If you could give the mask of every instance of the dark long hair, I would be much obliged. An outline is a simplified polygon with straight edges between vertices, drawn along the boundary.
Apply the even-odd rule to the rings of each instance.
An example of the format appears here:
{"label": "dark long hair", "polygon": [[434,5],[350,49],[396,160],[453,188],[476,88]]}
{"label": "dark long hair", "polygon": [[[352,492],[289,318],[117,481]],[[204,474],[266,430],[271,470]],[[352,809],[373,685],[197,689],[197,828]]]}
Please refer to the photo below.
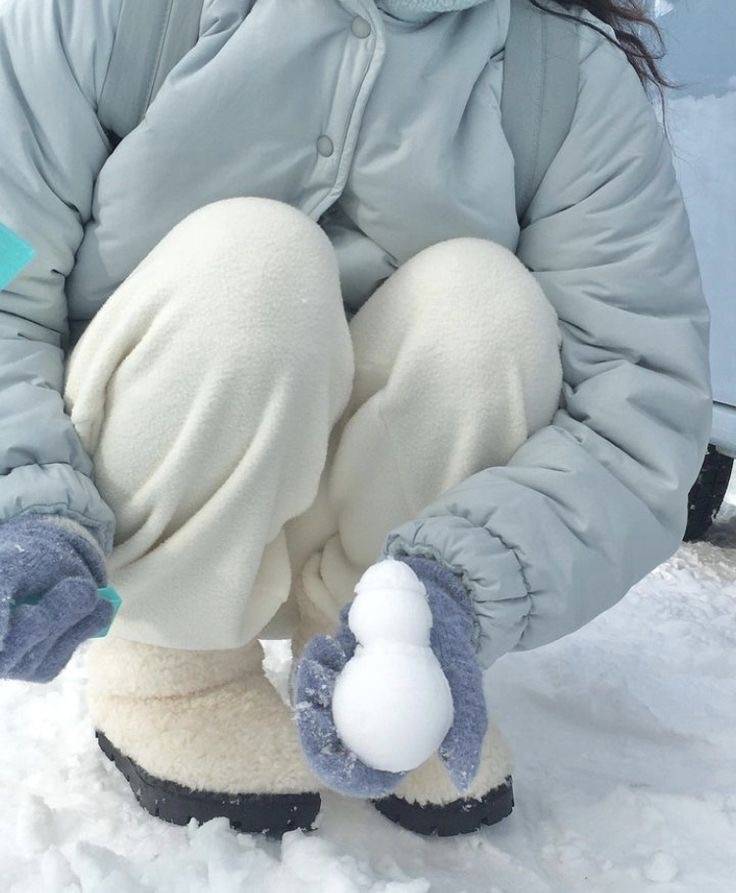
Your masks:
{"label": "dark long hair", "polygon": [[544,6],[544,0],[530,0],[534,5],[547,12],[576,20],[575,7],[585,9],[614,30],[615,39],[603,30],[588,22],[584,22],[621,48],[625,53],[645,87],[653,87],[663,100],[663,88],[675,86],[662,73],[659,63],[664,53],[662,34],[653,19],[648,15],[644,0],[556,0],[559,6],[570,8],[570,14]]}

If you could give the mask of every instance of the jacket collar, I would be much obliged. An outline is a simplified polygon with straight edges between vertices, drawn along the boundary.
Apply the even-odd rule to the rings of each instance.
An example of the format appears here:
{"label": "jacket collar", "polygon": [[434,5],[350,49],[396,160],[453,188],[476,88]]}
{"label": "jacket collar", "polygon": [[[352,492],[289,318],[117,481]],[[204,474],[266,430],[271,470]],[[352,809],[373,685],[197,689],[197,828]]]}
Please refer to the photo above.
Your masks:
{"label": "jacket collar", "polygon": [[490,0],[376,0],[376,6],[395,18],[403,21],[421,23],[428,22],[441,13],[464,10]]}

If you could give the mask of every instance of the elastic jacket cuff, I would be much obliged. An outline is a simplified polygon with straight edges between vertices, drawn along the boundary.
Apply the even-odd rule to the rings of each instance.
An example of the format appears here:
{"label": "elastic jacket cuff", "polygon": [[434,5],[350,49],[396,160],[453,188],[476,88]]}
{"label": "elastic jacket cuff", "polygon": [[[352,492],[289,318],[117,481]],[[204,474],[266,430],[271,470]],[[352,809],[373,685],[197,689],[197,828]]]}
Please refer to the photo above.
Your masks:
{"label": "elastic jacket cuff", "polygon": [[421,556],[434,559],[459,578],[469,594],[475,615],[475,644],[478,662],[486,669],[501,656],[515,648],[522,636],[532,609],[532,600],[521,564],[514,550],[486,528],[475,526],[463,518],[454,515],[421,519],[406,523],[389,534],[382,550],[382,557]]}
{"label": "elastic jacket cuff", "polygon": [[22,514],[31,513],[62,516],[72,519],[88,530],[98,543],[105,555],[109,555],[112,551],[115,520],[111,510],[102,499],[91,479],[65,463],[51,463],[43,465],[34,464],[19,466],[0,478],[0,523]]}

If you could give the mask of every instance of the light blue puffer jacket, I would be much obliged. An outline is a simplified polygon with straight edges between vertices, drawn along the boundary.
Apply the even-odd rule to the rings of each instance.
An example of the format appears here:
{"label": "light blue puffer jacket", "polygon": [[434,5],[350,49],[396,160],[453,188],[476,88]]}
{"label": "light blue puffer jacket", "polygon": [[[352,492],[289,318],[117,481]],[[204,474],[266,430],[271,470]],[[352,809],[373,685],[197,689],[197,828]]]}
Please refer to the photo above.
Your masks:
{"label": "light blue puffer jacket", "polygon": [[207,0],[198,43],[168,77],[142,124],[115,148],[96,113],[116,32],[121,0],[0,0],[0,220],[37,248],[36,260],[2,297],[0,308],[0,520],[25,512],[59,512],[80,520],[110,551],[115,520],[93,485],[93,469],[62,406],[63,356],[114,289],[175,223],[201,205],[233,195],[265,195],[297,206],[322,224],[337,248],[347,311],[358,308],[383,277],[428,244],[456,236],[481,236],[515,249],[540,282],[559,315],[563,338],[564,400],[551,425],[535,434],[505,467],[494,467],[473,476],[388,537],[386,551],[429,553],[462,571],[476,603],[481,659],[486,665],[508,649],[534,647],[572,631],[618,600],[629,587],[676,550],[685,526],[687,492],[697,473],[709,434],[708,316],[686,218],[665,139],[633,70],[622,53],[590,28],[580,27],[580,92],[572,129],[536,194],[520,229],[514,213],[513,159],[501,129],[499,107],[510,0],[488,0],[466,10],[401,18],[400,0],[390,0],[391,14],[371,0]]}

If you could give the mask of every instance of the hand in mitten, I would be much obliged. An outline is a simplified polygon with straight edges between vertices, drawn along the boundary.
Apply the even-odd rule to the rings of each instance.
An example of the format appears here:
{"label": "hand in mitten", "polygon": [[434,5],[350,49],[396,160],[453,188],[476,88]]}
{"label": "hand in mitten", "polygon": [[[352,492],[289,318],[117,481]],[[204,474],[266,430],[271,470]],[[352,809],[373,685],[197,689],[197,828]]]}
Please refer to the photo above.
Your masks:
{"label": "hand in mitten", "polygon": [[481,670],[474,655],[472,604],[460,579],[431,558],[412,557],[399,561],[388,559],[370,567],[356,586],[356,599],[341,613],[341,625],[335,637],[319,636],[309,641],[293,673],[292,693],[302,748],[313,770],[328,786],[344,794],[377,798],[390,793],[407,773],[438,752],[458,790],[467,790],[477,771],[487,720]]}
{"label": "hand in mitten", "polygon": [[0,678],[40,682],[49,682],[65,667],[77,647],[86,639],[103,634],[111,624],[118,605],[113,590],[97,591],[107,583],[104,553],[75,522],[59,522],[52,516],[32,514],[17,517],[0,525]]}
{"label": "hand in mitten", "polygon": [[315,774],[334,790],[350,796],[379,798],[391,792],[405,774],[378,769],[368,765],[340,739],[333,719],[332,704],[336,680],[356,653],[357,641],[348,625],[349,604],[341,611],[339,628],[334,637],[316,636],[308,642],[292,673],[291,692],[302,749]]}

